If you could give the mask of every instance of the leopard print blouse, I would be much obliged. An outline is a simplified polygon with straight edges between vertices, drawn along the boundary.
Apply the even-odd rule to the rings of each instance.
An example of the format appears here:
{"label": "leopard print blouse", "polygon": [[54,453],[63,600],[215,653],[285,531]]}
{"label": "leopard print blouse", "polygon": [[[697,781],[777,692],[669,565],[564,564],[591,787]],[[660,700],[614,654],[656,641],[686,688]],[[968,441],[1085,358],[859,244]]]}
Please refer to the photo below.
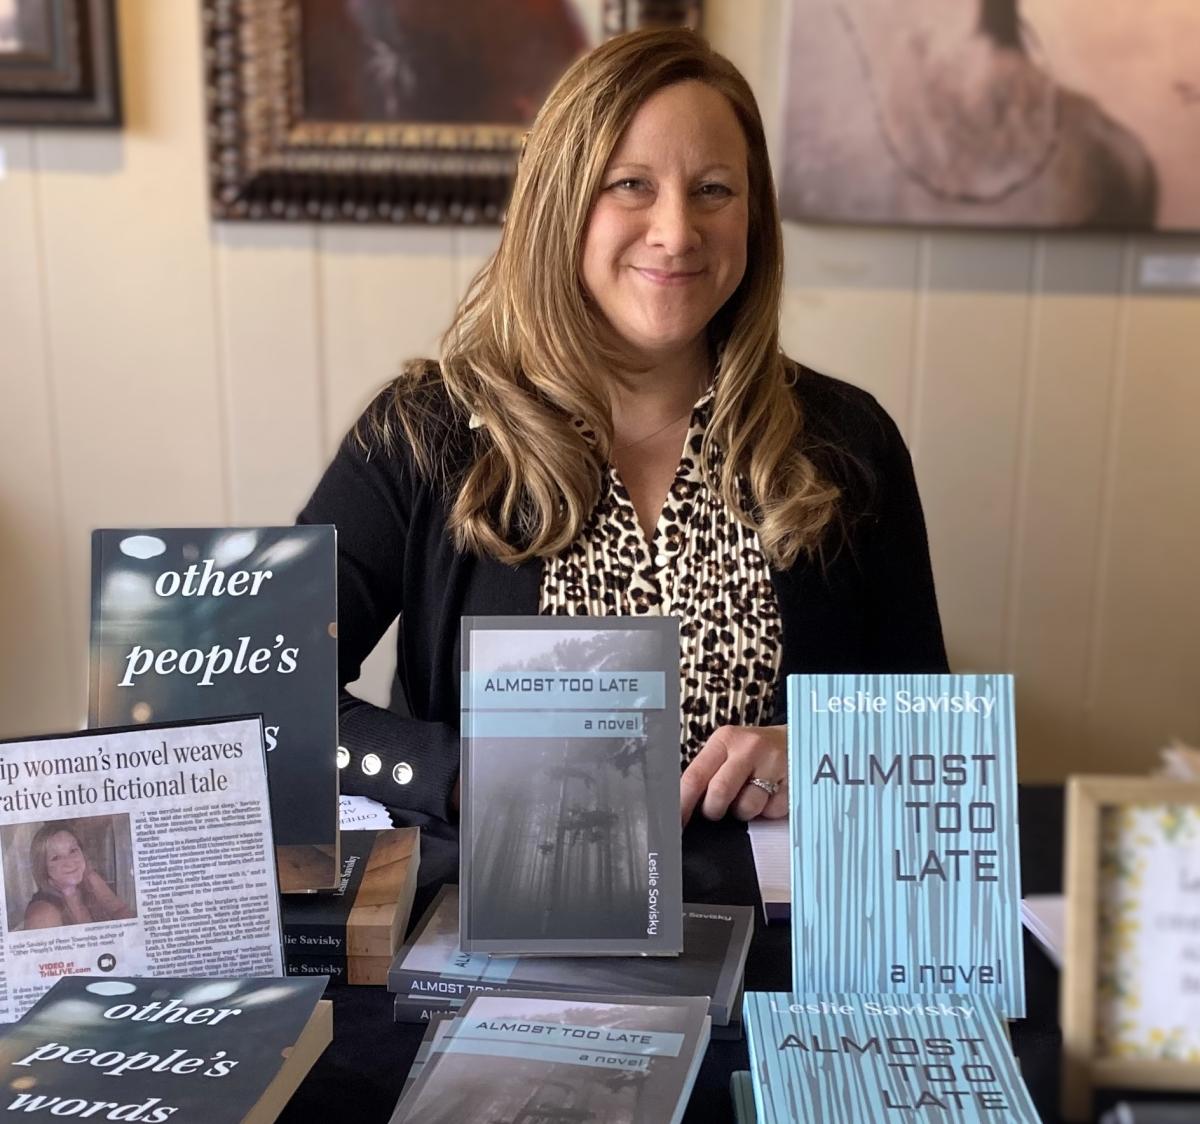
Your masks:
{"label": "leopard print blouse", "polygon": [[711,390],[694,407],[680,462],[650,542],[640,528],[635,508],[613,465],[606,466],[598,503],[578,539],[544,566],[538,611],[548,615],[672,615],[679,618],[681,654],[682,764],[689,762],[719,725],[762,725],[773,714],[775,686],[780,667],[782,631],[779,609],[757,533],[737,520],[703,481],[700,463],[701,441],[711,413]]}

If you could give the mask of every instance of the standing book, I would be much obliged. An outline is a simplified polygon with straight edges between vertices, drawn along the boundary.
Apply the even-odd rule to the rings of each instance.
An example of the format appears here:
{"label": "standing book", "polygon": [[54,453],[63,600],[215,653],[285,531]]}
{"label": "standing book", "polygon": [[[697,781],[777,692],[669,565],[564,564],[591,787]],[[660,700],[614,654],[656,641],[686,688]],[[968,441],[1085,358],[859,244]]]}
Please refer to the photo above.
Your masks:
{"label": "standing book", "polygon": [[788,679],[789,774],[792,788],[793,985],[795,991],[940,992],[971,993],[989,998],[1006,1018],[1024,1017],[1025,993],[1020,911],[1016,755],[1011,675],[801,675]]}
{"label": "standing book", "polygon": [[465,1121],[585,1121],[598,1124],[676,1124],[680,1120],[708,1042],[707,1000],[695,997],[629,998],[479,994],[470,999],[456,1018],[431,1033],[427,1057],[391,1119],[391,1124],[461,1124]]}
{"label": "standing book", "polygon": [[796,1121],[818,1121],[822,1124],[894,1124],[899,1121],[928,1121],[940,1124],[1041,1124],[1019,1071],[1001,1020],[991,1002],[978,996],[944,995],[746,993],[745,1020],[757,1124],[791,1124]]}
{"label": "standing book", "polygon": [[335,528],[326,526],[274,528],[190,528],[94,531],[92,541],[92,599],[89,725],[95,727],[251,713],[263,714],[280,887],[284,892],[334,887],[338,879]]}
{"label": "standing book", "polygon": [[21,1117],[140,1121],[150,1124],[267,1124],[274,1120],[332,1038],[332,1004],[321,1000],[325,980],[173,978],[152,979],[63,977],[0,1041],[0,1106]]}
{"label": "standing book", "polygon": [[502,955],[674,955],[682,949],[682,885],[678,795],[680,754],[679,649],[677,620],[658,617],[465,617],[462,624],[463,678],[462,687],[461,950]]}

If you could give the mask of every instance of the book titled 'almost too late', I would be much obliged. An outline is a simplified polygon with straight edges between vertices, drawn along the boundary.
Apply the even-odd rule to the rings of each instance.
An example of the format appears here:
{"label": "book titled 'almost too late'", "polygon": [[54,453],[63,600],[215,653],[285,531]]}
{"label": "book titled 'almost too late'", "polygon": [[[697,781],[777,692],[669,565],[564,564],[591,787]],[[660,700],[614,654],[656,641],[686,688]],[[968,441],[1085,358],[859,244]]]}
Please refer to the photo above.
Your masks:
{"label": "book titled 'almost too late'", "polygon": [[954,992],[986,996],[1007,1019],[1025,1015],[1025,998],[1020,911],[1013,678],[1007,675],[895,675],[798,675],[788,679],[789,774],[792,791],[793,986],[796,992]]}
{"label": "book titled 'almost too late'", "polygon": [[467,617],[463,618],[461,886],[461,951],[509,955],[678,954],[682,948],[682,891],[679,804],[680,719],[678,623],[670,617]]}

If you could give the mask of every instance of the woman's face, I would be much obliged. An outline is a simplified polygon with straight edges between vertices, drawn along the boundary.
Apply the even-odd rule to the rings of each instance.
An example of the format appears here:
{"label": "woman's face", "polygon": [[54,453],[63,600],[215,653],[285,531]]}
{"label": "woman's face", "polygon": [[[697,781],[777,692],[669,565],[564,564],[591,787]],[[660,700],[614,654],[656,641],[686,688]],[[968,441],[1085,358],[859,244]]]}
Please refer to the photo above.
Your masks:
{"label": "woman's face", "polygon": [[723,94],[702,82],[686,81],[658,90],[638,110],[622,136],[606,168],[585,230],[581,271],[582,282],[615,334],[640,358],[655,364],[703,346],[708,322],[734,292],[745,273],[748,226],[747,142],[733,109]]}
{"label": "woman's face", "polygon": [[59,886],[74,885],[80,882],[86,869],[86,860],[78,841],[72,833],[64,830],[56,833],[49,838],[46,847],[46,859],[47,869],[50,879]]}

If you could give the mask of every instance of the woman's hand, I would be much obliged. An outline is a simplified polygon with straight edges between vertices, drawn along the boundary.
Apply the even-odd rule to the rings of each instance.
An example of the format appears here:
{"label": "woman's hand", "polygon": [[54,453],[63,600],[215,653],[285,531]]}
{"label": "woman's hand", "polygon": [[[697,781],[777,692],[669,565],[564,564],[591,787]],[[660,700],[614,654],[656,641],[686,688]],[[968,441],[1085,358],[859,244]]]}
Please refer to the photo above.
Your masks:
{"label": "woman's hand", "polygon": [[[764,727],[725,726],[717,728],[681,775],[680,789],[682,822],[686,825],[698,805],[707,819],[721,819],[731,808],[738,819],[749,820],[757,817],[782,818],[788,814],[786,725]],[[778,783],[779,787],[773,794],[750,782],[752,778]]]}
{"label": "woman's hand", "polygon": [[108,896],[115,896],[107,883],[101,875],[88,865],[83,881],[87,888],[95,897],[102,899]]}

